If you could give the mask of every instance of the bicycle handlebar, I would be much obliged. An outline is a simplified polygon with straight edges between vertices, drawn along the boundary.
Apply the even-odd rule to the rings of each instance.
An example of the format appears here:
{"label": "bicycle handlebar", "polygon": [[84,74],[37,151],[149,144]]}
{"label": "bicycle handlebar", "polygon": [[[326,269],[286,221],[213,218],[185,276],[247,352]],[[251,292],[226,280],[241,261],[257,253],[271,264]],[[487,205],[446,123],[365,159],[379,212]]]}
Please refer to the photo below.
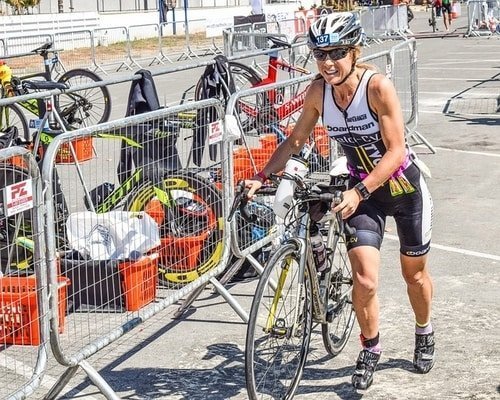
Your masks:
{"label": "bicycle handlebar", "polygon": [[[240,214],[245,221],[252,223],[257,220],[257,216],[253,214],[250,214],[246,206],[250,200],[248,197],[248,190],[245,185],[245,181],[238,181],[235,191],[235,197],[228,216],[226,221],[230,222],[232,219],[237,209],[239,208]],[[263,195],[272,195],[276,193],[276,188],[267,186],[262,186],[256,193]]]}

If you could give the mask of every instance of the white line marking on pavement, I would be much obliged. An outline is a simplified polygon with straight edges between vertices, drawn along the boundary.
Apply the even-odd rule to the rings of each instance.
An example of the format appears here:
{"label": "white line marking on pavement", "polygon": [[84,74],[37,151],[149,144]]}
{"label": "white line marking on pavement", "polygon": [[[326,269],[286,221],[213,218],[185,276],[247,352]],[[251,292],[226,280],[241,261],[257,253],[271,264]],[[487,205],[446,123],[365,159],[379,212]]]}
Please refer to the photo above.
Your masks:
{"label": "white line marking on pavement", "polygon": [[[472,256],[482,258],[490,259],[496,261],[500,261],[500,256],[484,253],[468,250],[455,248],[453,247],[436,244],[431,243],[431,247],[451,252]],[[384,236],[392,240],[399,240],[398,236],[388,234],[384,235]]]}
{"label": "white line marking on pavement", "polygon": [[[458,68],[451,67],[447,67],[446,69],[447,71],[452,70],[463,71],[463,70],[484,71],[492,71],[492,68],[470,67],[471,68],[463,67],[456,67]],[[431,67],[424,67],[420,66],[419,65],[418,70],[434,70],[438,69],[439,65],[434,66],[436,67],[429,66]],[[442,80],[445,80],[450,78],[442,78]],[[477,77],[473,79],[479,80]],[[466,79],[462,78],[462,82]],[[423,79],[421,78],[419,77],[419,79]],[[456,64],[456,63],[457,62],[453,63]]]}
{"label": "white line marking on pavement", "polygon": [[500,157],[500,154],[474,151],[463,150],[457,149],[453,149],[441,147],[435,147],[435,149],[442,151],[458,152],[461,153],[471,154],[483,156],[496,157]]}
{"label": "white line marking on pavement", "polygon": [[[428,114],[440,114],[444,116],[451,117],[456,117],[458,118],[462,116],[469,116],[479,118],[498,118],[498,114],[493,114],[471,113],[466,113],[450,114],[446,114],[442,111],[435,111],[425,110],[419,109],[419,113]],[[435,105],[438,106],[438,104]],[[444,105],[441,106],[444,107]]]}
{"label": "white line marking on pavement", "polygon": [[[31,367],[20,368],[19,361],[11,357],[4,355],[2,355],[2,367],[6,368],[13,371],[18,375],[24,376],[27,380],[32,378]],[[40,382],[40,387],[51,389],[57,382],[57,380],[45,373],[42,378]],[[99,400],[92,396],[85,394],[85,400]],[[3,361],[5,359],[5,364]]]}

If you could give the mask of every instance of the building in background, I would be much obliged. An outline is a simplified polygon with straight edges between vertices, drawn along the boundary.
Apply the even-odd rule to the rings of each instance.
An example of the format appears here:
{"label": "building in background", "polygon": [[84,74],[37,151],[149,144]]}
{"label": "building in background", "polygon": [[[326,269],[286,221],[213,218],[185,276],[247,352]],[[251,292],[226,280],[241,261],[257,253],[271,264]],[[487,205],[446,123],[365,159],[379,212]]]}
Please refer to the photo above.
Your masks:
{"label": "building in background", "polygon": [[[155,13],[158,9],[158,2],[163,0],[99,0],[95,1],[89,0],[40,0],[39,5],[24,7],[20,14],[38,14],[55,13],[86,12],[112,13],[121,12],[145,12],[150,11]],[[255,8],[255,10],[265,8],[266,0],[188,0],[188,4],[189,8],[201,8],[236,7],[249,6],[249,12]],[[18,14],[15,8],[3,0],[0,3],[0,14],[5,15],[13,15]],[[180,9],[184,7],[184,0],[167,0],[171,8],[175,8]],[[299,0],[267,0],[268,3],[285,3],[298,4]],[[26,4],[32,4],[32,1],[26,1]],[[303,0],[302,4],[306,5]],[[22,0],[18,1],[22,4]]]}

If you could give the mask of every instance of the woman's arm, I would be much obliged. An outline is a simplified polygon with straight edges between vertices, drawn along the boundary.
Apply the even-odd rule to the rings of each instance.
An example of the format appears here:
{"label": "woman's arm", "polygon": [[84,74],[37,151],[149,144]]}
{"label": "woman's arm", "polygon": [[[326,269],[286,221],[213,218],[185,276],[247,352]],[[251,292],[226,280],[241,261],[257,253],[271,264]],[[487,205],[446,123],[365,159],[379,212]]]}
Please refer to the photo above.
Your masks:
{"label": "woman's arm", "polygon": [[298,154],[309,137],[317,122],[319,117],[323,99],[323,80],[319,79],[312,82],[308,90],[305,98],[302,112],[289,137],[278,146],[263,169],[251,179],[246,181],[246,185],[250,188],[248,195],[252,196],[260,187],[265,179],[264,178],[283,170],[287,162],[293,154]]}
{"label": "woman's arm", "polygon": [[367,189],[371,193],[384,184],[389,178],[401,165],[404,161],[406,152],[405,146],[404,127],[403,115],[398,97],[392,82],[386,77],[377,74],[371,79],[368,91],[368,100],[371,107],[377,114],[382,139],[387,150],[381,159],[375,167],[363,181]]}

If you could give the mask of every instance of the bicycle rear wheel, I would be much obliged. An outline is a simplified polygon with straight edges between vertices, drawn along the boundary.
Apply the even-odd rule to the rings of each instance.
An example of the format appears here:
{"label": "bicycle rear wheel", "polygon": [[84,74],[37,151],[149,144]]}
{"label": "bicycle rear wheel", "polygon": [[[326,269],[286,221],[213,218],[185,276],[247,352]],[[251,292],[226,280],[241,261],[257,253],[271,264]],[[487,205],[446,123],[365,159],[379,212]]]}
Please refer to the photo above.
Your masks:
{"label": "bicycle rear wheel", "polygon": [[327,317],[328,323],[322,324],[322,334],[325,347],[328,353],[333,356],[338,355],[344,348],[350,336],[354,323],[355,315],[352,300],[352,287],[353,283],[351,267],[348,259],[347,250],[344,237],[337,234],[333,236],[332,243],[326,244],[329,250],[328,259],[332,266],[329,286],[328,291],[328,308]]}
{"label": "bicycle rear wheel", "polygon": [[[124,209],[130,211],[145,211],[158,223],[162,245],[161,250],[159,278],[162,283],[168,285],[189,283],[204,274],[218,265],[221,259],[223,250],[223,230],[222,201],[220,193],[208,180],[192,173],[176,173],[166,176],[160,184],[146,183],[134,191],[127,199]],[[166,197],[167,201],[160,201],[158,195]]]}
{"label": "bicycle rear wheel", "polygon": [[310,279],[306,272],[302,286],[299,271],[300,257],[296,243],[288,243],[281,247],[269,260],[259,281],[251,308],[247,330],[245,354],[245,369],[247,390],[250,399],[292,399],[301,379],[309,348],[312,325],[312,288]]}
{"label": "bicycle rear wheel", "polygon": [[[237,91],[248,89],[256,86],[263,81],[258,74],[252,67],[236,62],[231,61],[229,64],[229,69]],[[247,133],[255,128],[257,119],[257,105],[262,99],[263,95],[260,94],[255,96],[255,98],[251,97],[245,98],[245,101],[241,100],[237,106],[237,111],[243,132]],[[196,85],[194,96],[195,100],[199,100],[204,98],[203,89],[203,81],[201,78]]]}
{"label": "bicycle rear wheel", "polygon": [[[108,121],[111,111],[111,99],[108,87],[102,86],[85,89],[71,93],[64,93],[56,96],[55,101],[56,110],[65,122],[67,128],[74,129],[94,125]],[[65,83],[70,87],[80,86],[102,81],[100,77],[91,71],[84,69],[75,69],[67,71],[57,82]]]}
{"label": "bicycle rear wheel", "polygon": [[15,104],[8,104],[10,105],[0,106],[0,131],[5,131],[8,127],[15,126],[18,130],[18,136],[30,141],[31,138],[27,121],[22,110]]}

